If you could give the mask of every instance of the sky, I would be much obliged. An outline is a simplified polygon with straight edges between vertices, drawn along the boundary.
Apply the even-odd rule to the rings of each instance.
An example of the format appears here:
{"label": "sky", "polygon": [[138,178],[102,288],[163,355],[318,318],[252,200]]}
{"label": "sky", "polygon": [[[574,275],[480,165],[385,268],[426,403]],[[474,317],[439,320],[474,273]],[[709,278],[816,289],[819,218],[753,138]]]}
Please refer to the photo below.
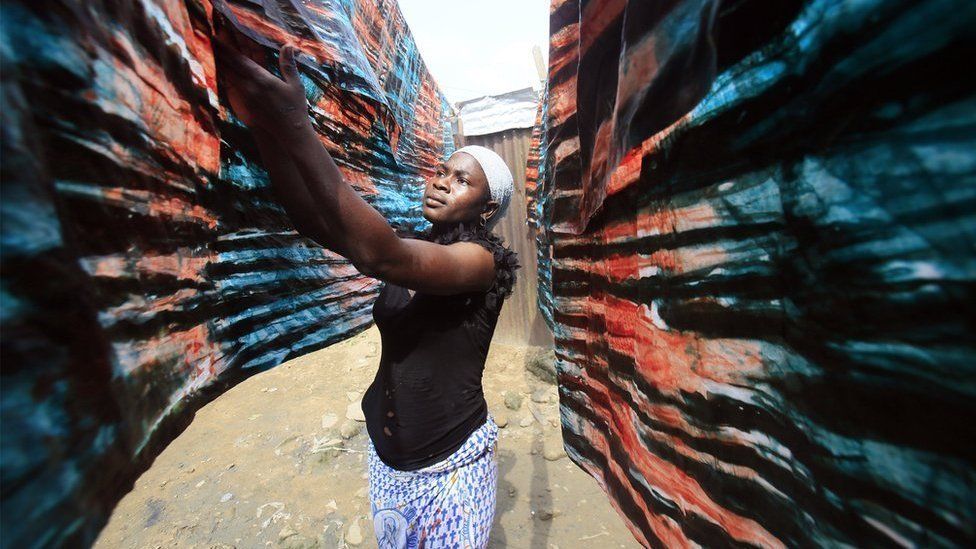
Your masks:
{"label": "sky", "polygon": [[545,66],[548,61],[548,18],[549,0],[399,0],[400,8],[429,70],[452,106],[459,101],[531,87],[539,89],[540,85],[532,50],[536,44],[541,48]]}

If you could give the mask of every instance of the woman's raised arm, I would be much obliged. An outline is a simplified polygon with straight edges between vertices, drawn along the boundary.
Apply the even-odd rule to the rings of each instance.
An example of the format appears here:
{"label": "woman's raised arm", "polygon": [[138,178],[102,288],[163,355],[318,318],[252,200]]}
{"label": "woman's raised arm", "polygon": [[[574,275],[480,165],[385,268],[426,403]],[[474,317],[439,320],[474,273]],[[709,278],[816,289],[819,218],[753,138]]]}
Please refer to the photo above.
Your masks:
{"label": "woman's raised arm", "polygon": [[309,207],[313,202],[301,176],[290,157],[279,145],[274,136],[259,128],[253,128],[252,133],[259,149],[264,167],[268,171],[276,197],[285,210],[298,232],[348,259],[351,255],[339,241],[331,236],[332,230],[326,226],[326,220],[318,216],[313,208]]}
{"label": "woman's raised arm", "polygon": [[363,274],[426,293],[450,294],[488,289],[494,277],[494,264],[492,254],[477,244],[462,242],[446,246],[425,241],[399,238],[382,215],[365,201],[344,179],[338,167],[319,139],[310,122],[304,90],[298,75],[294,49],[285,45],[279,53],[279,64],[283,79],[279,79],[239,51],[235,39],[226,28],[217,28],[217,42],[219,64],[227,70],[223,73],[228,98],[238,117],[253,130],[276,194],[298,230],[304,235],[348,258]]}

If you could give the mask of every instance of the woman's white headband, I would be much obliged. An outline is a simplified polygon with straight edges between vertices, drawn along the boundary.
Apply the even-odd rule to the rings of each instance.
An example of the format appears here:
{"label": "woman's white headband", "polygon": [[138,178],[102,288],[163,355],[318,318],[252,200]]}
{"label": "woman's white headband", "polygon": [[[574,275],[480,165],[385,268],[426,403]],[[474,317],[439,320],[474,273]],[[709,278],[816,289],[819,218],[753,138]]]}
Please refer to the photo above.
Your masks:
{"label": "woman's white headband", "polygon": [[469,154],[477,160],[487,177],[491,199],[499,204],[498,211],[488,220],[487,227],[490,231],[506,212],[514,187],[514,181],[511,171],[503,159],[495,152],[485,147],[472,145],[456,150],[454,154],[461,152]]}

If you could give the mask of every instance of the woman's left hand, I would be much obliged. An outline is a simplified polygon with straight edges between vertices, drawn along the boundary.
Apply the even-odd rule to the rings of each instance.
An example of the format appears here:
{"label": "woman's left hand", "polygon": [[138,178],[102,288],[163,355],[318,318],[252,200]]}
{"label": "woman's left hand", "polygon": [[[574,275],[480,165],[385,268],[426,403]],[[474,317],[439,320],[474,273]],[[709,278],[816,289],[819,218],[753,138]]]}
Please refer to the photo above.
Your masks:
{"label": "woman's left hand", "polygon": [[308,114],[305,91],[300,79],[295,59],[295,48],[284,44],[279,51],[279,68],[284,79],[278,78],[242,52],[235,37],[225,24],[216,27],[214,44],[216,48],[218,66],[225,69],[221,74],[227,96],[237,117],[250,128],[264,131],[284,137],[283,133],[299,133],[312,128]]}

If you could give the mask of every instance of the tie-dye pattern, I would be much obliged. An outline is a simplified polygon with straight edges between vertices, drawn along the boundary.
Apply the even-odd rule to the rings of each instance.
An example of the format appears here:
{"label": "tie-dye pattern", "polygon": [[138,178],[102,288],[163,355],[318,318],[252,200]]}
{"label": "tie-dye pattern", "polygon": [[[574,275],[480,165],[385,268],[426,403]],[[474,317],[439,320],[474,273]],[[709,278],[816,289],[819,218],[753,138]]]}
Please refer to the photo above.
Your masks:
{"label": "tie-dye pattern", "polygon": [[540,122],[541,173],[534,195],[540,253],[539,302],[553,320],[563,437],[570,458],[598,479],[640,543],[648,547],[976,547],[976,449],[971,421],[976,415],[976,341],[972,313],[976,299],[976,82],[970,77],[976,37],[976,3],[962,0],[849,0],[727,1],[553,0],[547,107]]}
{"label": "tie-dye pattern", "polygon": [[252,137],[228,109],[210,41],[214,10],[222,12],[263,49],[265,67],[275,71],[278,44],[297,45],[312,123],[349,184],[397,229],[422,231],[428,224],[421,214],[422,182],[453,149],[449,105],[429,72],[394,0],[123,0],[34,2],[15,0],[0,5],[0,107],[2,199],[0,209],[0,331],[3,335],[0,388],[3,547],[89,547],[119,500],[200,407],[242,379],[366,330],[380,283],[363,275],[345,258],[300,236],[275,198]]}

